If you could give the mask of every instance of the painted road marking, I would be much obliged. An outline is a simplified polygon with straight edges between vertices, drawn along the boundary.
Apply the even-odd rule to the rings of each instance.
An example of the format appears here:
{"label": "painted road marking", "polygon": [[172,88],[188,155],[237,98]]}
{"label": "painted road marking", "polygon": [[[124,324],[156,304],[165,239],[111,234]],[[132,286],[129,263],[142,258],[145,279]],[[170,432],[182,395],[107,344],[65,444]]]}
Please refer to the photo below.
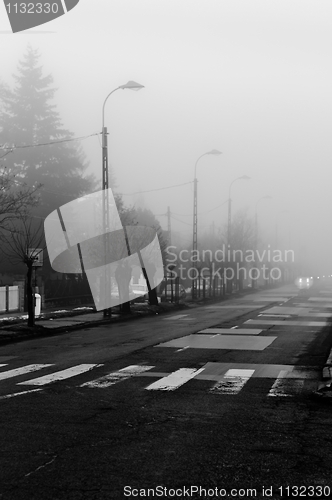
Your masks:
{"label": "painted road marking", "polygon": [[289,397],[295,394],[299,394],[302,390],[304,385],[304,379],[294,379],[290,381],[287,377],[288,377],[289,373],[285,370],[281,370],[277,378],[273,384],[268,394],[268,396],[276,397],[274,396]]}
{"label": "painted road marking", "polygon": [[175,320],[182,319],[187,316],[189,315],[187,314],[181,314],[179,315],[175,315],[170,317],[164,318],[162,319],[165,320]]}
{"label": "painted road marking", "polygon": [[316,380],[318,379],[321,372],[320,367],[309,367],[293,365],[253,364],[255,363],[225,363],[209,362],[203,366],[204,372],[196,378],[206,380],[213,380],[218,381],[224,376],[227,371],[233,369],[254,370],[252,377],[255,378],[277,378],[282,370],[287,374],[287,378],[311,379]]}
{"label": "painted road marking", "polygon": [[4,372],[0,372],[0,380],[4,380],[10,378],[22,375],[28,373],[40,370],[40,369],[48,367],[53,366],[52,364],[33,364],[31,365],[27,365],[20,368],[18,368],[10,370]]}
{"label": "painted road marking", "polygon": [[189,346],[185,346],[185,347],[179,349],[174,352],[181,352],[189,348]]}
{"label": "painted road marking", "polygon": [[246,304],[240,304],[240,303],[237,305],[226,305],[228,306],[222,305],[223,306],[217,305],[214,306],[214,305],[204,307],[201,309],[240,309],[242,308],[257,309],[261,307],[264,307],[264,304],[258,305],[260,304],[254,304],[250,305]]}
{"label": "painted road marking", "polygon": [[[332,315],[332,312],[313,312],[307,308],[301,307],[272,307],[272,308],[265,310],[263,314],[264,316],[268,313],[270,313],[274,315],[279,315],[285,317],[289,316],[290,315],[305,316],[322,317],[328,317]],[[281,314],[283,313],[288,313],[286,314]]]}
{"label": "painted road marking", "polygon": [[155,347],[173,347],[179,348],[188,346],[188,348],[211,349],[226,349],[249,350],[263,350],[271,344],[277,337],[235,335],[220,335],[213,337],[202,334],[194,334],[186,336],[156,345]]}
{"label": "painted road marking", "polygon": [[275,297],[268,297],[264,296],[266,297],[255,298],[253,299],[256,303],[256,301],[269,302],[284,302],[289,300],[289,297],[279,297],[281,296]]}
{"label": "painted road marking", "polygon": [[187,382],[193,378],[204,370],[204,368],[199,369],[185,368],[180,368],[180,369],[146,387],[146,390],[152,390],[173,391]]}
{"label": "painted road marking", "polygon": [[0,396],[0,400],[4,399],[8,399],[13,397],[20,396],[25,394],[29,394],[30,393],[43,391],[43,389],[34,389],[32,390],[24,391],[16,393],[8,394],[9,395]]}
{"label": "painted road marking", "polygon": [[[222,363],[210,362],[199,368],[181,368],[171,373],[151,372],[154,366],[140,365],[131,365],[94,380],[83,384],[77,387],[106,388],[124,380],[137,376],[158,378],[158,380],[144,389],[151,390],[173,391],[192,379],[211,381],[215,385],[207,392],[222,394],[236,394],[240,392],[250,378],[276,379],[267,395],[272,396],[291,396],[300,393],[303,389],[305,380],[318,381],[321,372],[319,367],[311,366],[258,364],[242,363]],[[70,374],[64,375],[67,370],[53,374],[53,379],[46,381],[44,377],[16,385],[30,384],[35,385],[42,385],[57,380],[74,376],[72,368]],[[0,396],[0,399],[6,399],[43,390],[44,389],[34,389]],[[75,367],[75,375],[90,370],[94,367],[104,365],[80,365]],[[43,383],[32,383],[44,379]]]}
{"label": "painted road marking", "polygon": [[310,308],[311,310],[330,309],[332,310],[332,304],[328,304],[312,303],[293,303],[303,308]]}
{"label": "painted road marking", "polygon": [[314,317],[325,318],[323,317],[328,318],[332,316],[332,311],[326,311],[325,313],[323,312],[307,312],[306,314],[302,314],[302,316]]}
{"label": "painted road marking", "polygon": [[201,330],[197,333],[204,333],[225,334],[237,334],[242,335],[240,334],[248,335],[246,334],[253,335],[257,335],[259,334],[264,330],[260,329],[244,329],[233,327],[229,329],[223,328],[209,328],[202,330]]}
{"label": "painted road marking", "polygon": [[16,385],[45,385],[57,381],[62,380],[73,377],[88,371],[96,367],[103,366],[102,364],[82,364],[73,367],[38,378],[29,380],[24,382],[20,382],[20,383]]}
{"label": "painted road marking", "polygon": [[[220,381],[227,371],[232,369],[255,370],[251,378],[269,378],[276,379],[279,375],[281,371],[286,371],[288,379],[299,379],[318,380],[321,372],[319,367],[312,366],[308,367],[295,365],[277,365],[265,364],[243,363],[226,363],[208,362],[202,367],[204,371],[195,376],[195,379],[212,381],[216,382]],[[148,371],[140,374],[143,377],[168,377],[169,373]]]}
{"label": "painted road marking", "polygon": [[119,382],[127,379],[141,374],[146,371],[150,370],[155,367],[153,366],[135,365],[131,365],[124,368],[92,381],[84,383],[79,387],[104,388],[109,387]]}
{"label": "painted road marking", "polygon": [[7,364],[0,364],[0,367],[3,367],[9,365]]}
{"label": "painted road marking", "polygon": [[239,393],[250,378],[253,374],[255,370],[249,369],[229,369],[225,374],[222,380],[214,385],[209,391],[210,393],[225,394],[229,394],[233,395]]}
{"label": "painted road marking", "polygon": [[[330,312],[322,313],[324,312],[312,312],[308,311],[305,313],[300,313],[296,316],[308,317],[312,317],[327,318],[331,316],[332,316],[332,311]],[[281,317],[288,318],[292,317],[292,315],[286,314],[259,314],[258,317]]]}
{"label": "painted road marking", "polygon": [[289,318],[292,316],[288,314],[269,314],[261,313],[263,314],[259,314],[258,317],[280,317]]}
{"label": "painted road marking", "polygon": [[259,320],[251,319],[244,322],[247,324],[255,324],[260,325],[264,324],[268,325],[289,326],[311,326],[322,327],[328,324],[330,324],[326,321],[309,321],[287,320]]}
{"label": "painted road marking", "polygon": [[332,297],[328,298],[330,297],[311,297],[307,300],[317,302],[330,302],[332,301]]}

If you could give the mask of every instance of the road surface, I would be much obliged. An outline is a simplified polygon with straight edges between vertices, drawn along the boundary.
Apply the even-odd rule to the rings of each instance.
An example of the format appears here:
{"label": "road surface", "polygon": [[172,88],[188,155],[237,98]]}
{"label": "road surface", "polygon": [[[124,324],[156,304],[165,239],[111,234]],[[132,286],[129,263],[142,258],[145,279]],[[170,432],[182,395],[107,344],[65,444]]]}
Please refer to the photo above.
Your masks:
{"label": "road surface", "polygon": [[166,498],[290,498],[296,496],[327,498],[332,493],[331,454],[332,430],[331,407],[311,397],[321,378],[321,369],[332,345],[330,322],[332,314],[332,289],[326,287],[299,294],[295,286],[286,286],[175,313],[94,328],[0,347],[1,462],[0,498],[17,500],[44,499],[112,499],[153,497]]}

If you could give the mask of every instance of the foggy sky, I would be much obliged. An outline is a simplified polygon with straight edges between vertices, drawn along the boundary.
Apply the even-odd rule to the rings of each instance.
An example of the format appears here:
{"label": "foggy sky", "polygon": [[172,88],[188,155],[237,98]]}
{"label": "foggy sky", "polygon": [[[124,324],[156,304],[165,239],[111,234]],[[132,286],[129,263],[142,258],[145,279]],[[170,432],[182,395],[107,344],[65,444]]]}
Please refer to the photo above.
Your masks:
{"label": "foggy sky", "polygon": [[[331,26],[332,6],[330,0],[208,0],[82,0],[71,12],[45,25],[26,32],[11,34],[4,4],[0,3],[1,79],[11,84],[14,72],[29,43],[40,51],[45,74],[52,73],[57,88],[56,103],[65,126],[78,137],[100,132],[102,124],[102,104],[109,92],[132,79],[146,87],[138,92],[118,89],[106,103],[105,122],[109,132],[109,162],[115,173],[119,193],[130,193],[160,188],[193,181],[196,158],[213,149],[220,149],[222,156],[203,156],[197,168],[198,187],[199,237],[213,222],[218,228],[227,222],[227,204],[212,210],[227,201],[229,185],[237,177],[248,174],[250,181],[237,181],[232,188],[233,212],[245,208],[253,218],[257,201],[263,196],[270,195],[272,200],[262,200],[257,207],[260,229],[274,244],[276,221],[280,238],[295,248],[306,246],[307,255],[311,256],[313,273],[332,273],[331,195],[332,123],[332,33]],[[155,214],[165,214],[168,206],[182,223],[172,219],[172,229],[182,233],[190,243],[192,232],[193,184],[147,193],[140,197]],[[95,136],[80,142],[90,164],[89,171],[101,178],[101,141]],[[138,197],[124,196],[125,203],[132,204]],[[163,228],[166,228],[166,216],[158,216]]]}

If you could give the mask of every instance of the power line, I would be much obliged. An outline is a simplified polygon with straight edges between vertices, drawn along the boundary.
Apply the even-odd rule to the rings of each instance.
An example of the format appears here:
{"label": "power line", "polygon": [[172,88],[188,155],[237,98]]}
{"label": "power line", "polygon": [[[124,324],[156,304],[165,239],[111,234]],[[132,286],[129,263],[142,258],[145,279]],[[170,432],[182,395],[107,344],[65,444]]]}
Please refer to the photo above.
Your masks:
{"label": "power line", "polygon": [[192,224],[182,221],[176,218],[171,215],[171,218],[177,221],[178,222],[191,226],[192,226]]}
{"label": "power line", "polygon": [[123,196],[129,196],[144,193],[152,192],[156,191],[165,190],[186,185],[191,184],[194,182],[192,181],[184,183],[166,187],[153,189],[144,191],[140,191],[131,193],[117,193]]}
{"label": "power line", "polygon": [[[10,149],[9,151],[2,156],[1,155],[0,159],[4,157],[13,152],[13,149]],[[6,149],[8,148],[4,148],[2,149]]]}
{"label": "power line", "polygon": [[229,200],[228,199],[225,201],[220,205],[219,205],[216,207],[207,211],[200,213],[203,214],[208,213],[217,209],[226,204]]}
{"label": "power line", "polygon": [[8,152],[11,152],[16,149],[20,149],[33,147],[37,147],[51,145],[60,143],[69,142],[86,139],[93,136],[97,136],[101,134],[99,133],[95,133],[86,136],[76,137],[77,138],[64,139],[42,143],[24,145],[18,146],[14,145],[10,147],[0,146],[0,149],[7,150],[11,150]]}
{"label": "power line", "polygon": [[[228,202],[228,200],[227,200],[222,203],[222,204],[217,206],[212,209],[203,212],[199,212],[198,215],[202,215],[210,212],[215,210],[219,208]],[[193,214],[180,214],[172,212],[175,215],[180,216],[184,216],[193,217]],[[165,214],[160,214],[163,215]]]}

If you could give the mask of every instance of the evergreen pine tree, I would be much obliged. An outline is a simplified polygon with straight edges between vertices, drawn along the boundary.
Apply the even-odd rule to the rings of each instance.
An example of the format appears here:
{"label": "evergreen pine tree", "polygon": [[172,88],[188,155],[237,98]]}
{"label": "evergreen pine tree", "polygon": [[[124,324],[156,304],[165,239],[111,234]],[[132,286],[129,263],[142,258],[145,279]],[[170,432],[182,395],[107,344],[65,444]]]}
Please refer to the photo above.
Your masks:
{"label": "evergreen pine tree", "polygon": [[[53,79],[51,75],[43,76],[43,69],[39,62],[40,54],[29,45],[26,53],[18,65],[17,72],[14,76],[16,84],[12,91],[3,84],[0,89],[0,96],[2,100],[2,106],[0,118],[0,144],[14,146],[13,153],[6,156],[4,163],[9,169],[11,165],[20,166],[21,176],[29,185],[42,184],[41,193],[41,203],[37,211],[38,215],[44,217],[54,209],[84,194],[94,191],[96,184],[93,176],[83,176],[88,165],[76,140],[68,143],[66,139],[73,139],[73,134],[64,128],[53,101],[56,90],[53,86]],[[46,144],[41,146],[36,144]]]}

